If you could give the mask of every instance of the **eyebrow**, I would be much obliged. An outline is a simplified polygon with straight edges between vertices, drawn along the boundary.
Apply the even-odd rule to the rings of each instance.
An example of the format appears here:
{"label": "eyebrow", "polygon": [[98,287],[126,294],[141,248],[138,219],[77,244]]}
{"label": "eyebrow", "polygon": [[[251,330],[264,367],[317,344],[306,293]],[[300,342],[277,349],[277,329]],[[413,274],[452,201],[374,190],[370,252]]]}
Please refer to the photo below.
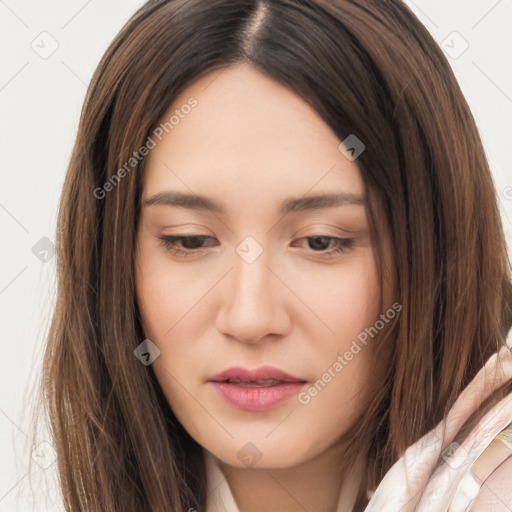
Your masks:
{"label": "eyebrow", "polygon": [[[348,204],[353,205],[366,206],[365,198],[361,196],[349,193],[333,193],[329,194],[323,194],[298,198],[289,198],[282,203],[280,210],[281,215],[293,212],[318,209],[346,205]],[[180,207],[198,211],[207,210],[221,214],[225,213],[224,208],[218,203],[210,198],[202,196],[172,191],[163,191],[152,196],[144,201],[144,206],[156,205],[160,205]]]}

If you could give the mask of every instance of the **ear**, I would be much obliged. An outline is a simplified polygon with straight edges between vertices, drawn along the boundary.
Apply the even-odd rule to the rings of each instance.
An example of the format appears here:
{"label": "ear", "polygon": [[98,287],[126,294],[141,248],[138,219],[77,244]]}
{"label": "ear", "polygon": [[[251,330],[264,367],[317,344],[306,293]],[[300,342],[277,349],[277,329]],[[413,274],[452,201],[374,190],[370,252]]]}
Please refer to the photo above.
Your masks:
{"label": "ear", "polygon": [[474,499],[469,509],[470,512],[488,512],[492,510],[492,512],[510,512],[512,509],[512,457],[508,457],[501,465],[496,468],[490,476],[486,479],[477,495]]}

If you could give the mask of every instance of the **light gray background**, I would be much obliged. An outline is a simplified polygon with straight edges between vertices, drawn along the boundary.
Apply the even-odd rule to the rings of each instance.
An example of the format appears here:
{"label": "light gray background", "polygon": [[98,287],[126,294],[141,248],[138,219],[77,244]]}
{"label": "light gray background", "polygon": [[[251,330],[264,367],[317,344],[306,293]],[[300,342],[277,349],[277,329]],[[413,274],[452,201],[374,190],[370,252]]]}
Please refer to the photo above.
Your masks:
{"label": "light gray background", "polygon": [[[40,364],[55,293],[55,259],[40,240],[47,236],[53,243],[58,200],[75,136],[82,103],[90,77],[111,40],[127,20],[143,2],[139,0],[64,0],[56,1],[0,0],[0,120],[1,167],[0,212],[2,249],[0,253],[0,310],[2,330],[0,368],[0,512],[46,510],[63,511],[55,482],[55,465],[50,445],[42,445],[34,455],[25,451],[28,437],[33,382],[40,374]],[[512,0],[408,0],[407,2],[446,52],[477,122],[495,178],[507,239],[512,240],[512,143],[511,139],[512,99],[512,33]],[[36,461],[35,486],[32,491],[28,485],[27,459],[32,455]],[[47,475],[51,492],[45,492],[38,484]],[[43,249],[32,250],[39,242]],[[467,43],[469,48],[459,56]],[[55,52],[47,55],[57,45]]]}

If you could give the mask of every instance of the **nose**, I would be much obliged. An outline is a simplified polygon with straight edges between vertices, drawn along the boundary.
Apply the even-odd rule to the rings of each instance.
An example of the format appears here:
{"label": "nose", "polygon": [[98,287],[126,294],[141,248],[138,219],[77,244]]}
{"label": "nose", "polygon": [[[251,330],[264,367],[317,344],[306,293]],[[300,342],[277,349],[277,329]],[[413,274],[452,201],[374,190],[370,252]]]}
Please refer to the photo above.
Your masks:
{"label": "nose", "polygon": [[234,265],[222,284],[221,303],[216,323],[218,331],[226,336],[247,344],[255,344],[266,339],[277,339],[285,335],[291,327],[291,321],[287,306],[287,301],[290,297],[290,292],[273,269],[265,250],[255,261],[249,262],[236,253],[233,260]]}

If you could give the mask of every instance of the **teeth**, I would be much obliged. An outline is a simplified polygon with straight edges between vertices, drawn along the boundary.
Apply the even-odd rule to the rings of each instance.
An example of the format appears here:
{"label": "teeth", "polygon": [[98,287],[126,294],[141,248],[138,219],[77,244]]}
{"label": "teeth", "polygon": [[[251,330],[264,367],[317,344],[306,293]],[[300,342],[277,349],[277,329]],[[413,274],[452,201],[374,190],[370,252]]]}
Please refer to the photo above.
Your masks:
{"label": "teeth", "polygon": [[226,382],[243,386],[248,386],[265,387],[274,386],[282,383],[282,381],[272,379],[266,380],[247,381],[237,378],[232,379],[228,379]]}

